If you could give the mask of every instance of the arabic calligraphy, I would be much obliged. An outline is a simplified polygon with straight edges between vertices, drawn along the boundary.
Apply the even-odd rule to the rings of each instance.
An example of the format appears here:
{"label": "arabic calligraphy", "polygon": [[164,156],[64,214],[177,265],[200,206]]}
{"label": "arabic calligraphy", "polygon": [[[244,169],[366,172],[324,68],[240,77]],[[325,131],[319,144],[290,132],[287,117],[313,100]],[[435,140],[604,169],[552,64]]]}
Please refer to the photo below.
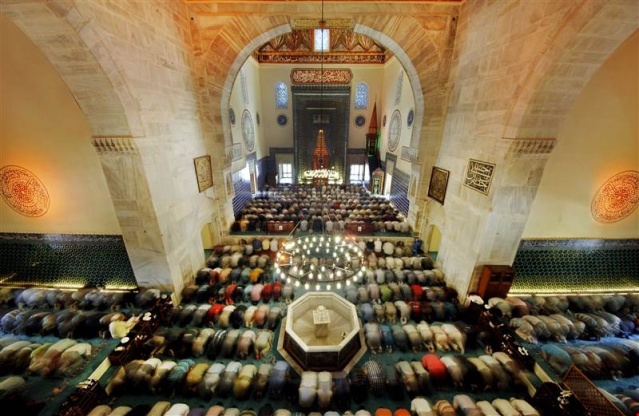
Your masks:
{"label": "arabic calligraphy", "polygon": [[489,191],[494,171],[496,165],[491,163],[481,161],[473,159],[470,159],[468,165],[466,176],[464,180],[464,185],[487,195]]}
{"label": "arabic calligraphy", "polygon": [[225,151],[226,155],[226,159],[227,163],[229,163],[237,161],[241,159],[243,155],[242,152],[241,144],[240,143],[236,143],[231,146],[226,147]]}
{"label": "arabic calligraphy", "polygon": [[598,222],[605,223],[612,223],[623,219],[631,214],[639,205],[639,171],[625,171],[615,175],[605,182],[603,186],[598,190],[593,199],[591,206],[591,211],[593,216]]}
{"label": "arabic calligraphy", "polygon": [[400,158],[410,163],[414,163],[417,161],[418,151],[417,149],[409,147],[403,146],[402,147],[401,154]]}
{"label": "arabic calligraphy", "polygon": [[15,211],[25,216],[32,217],[38,217],[43,215],[48,211],[50,204],[50,198],[46,188],[39,178],[26,169],[19,166],[12,165],[8,165],[0,168],[0,194],[7,204]]}
{"label": "arabic calligraphy", "polygon": [[329,69],[325,70],[313,69],[293,69],[291,72],[291,81],[296,84],[317,84],[322,83],[345,84],[350,83],[352,79],[352,73],[350,69]]}

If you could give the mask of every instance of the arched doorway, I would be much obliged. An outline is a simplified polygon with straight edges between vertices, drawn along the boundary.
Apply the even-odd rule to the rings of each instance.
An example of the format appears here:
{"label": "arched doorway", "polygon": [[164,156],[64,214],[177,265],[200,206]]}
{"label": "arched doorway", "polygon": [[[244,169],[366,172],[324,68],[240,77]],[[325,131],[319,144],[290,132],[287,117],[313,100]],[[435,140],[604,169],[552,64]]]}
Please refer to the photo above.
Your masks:
{"label": "arched doorway", "polygon": [[212,223],[208,222],[202,226],[200,233],[201,237],[202,245],[204,252],[205,259],[212,253],[214,246],[213,232],[212,228]]}
{"label": "arched doorway", "polygon": [[437,260],[437,257],[441,243],[442,235],[441,231],[439,227],[435,225],[431,225],[429,230],[428,237],[427,246],[426,250],[428,255],[434,260]]}

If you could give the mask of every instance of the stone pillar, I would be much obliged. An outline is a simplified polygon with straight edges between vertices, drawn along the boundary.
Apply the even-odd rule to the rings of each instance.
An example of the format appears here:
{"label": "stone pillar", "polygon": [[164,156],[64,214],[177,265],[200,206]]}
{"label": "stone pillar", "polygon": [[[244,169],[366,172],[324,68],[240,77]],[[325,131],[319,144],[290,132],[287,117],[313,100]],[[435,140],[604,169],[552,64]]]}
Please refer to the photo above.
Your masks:
{"label": "stone pillar", "polygon": [[165,249],[163,242],[163,238],[153,205],[140,154],[134,138],[128,137],[93,137],[92,143],[99,157],[121,229],[126,248],[132,265],[137,283],[141,287],[154,287],[171,291],[175,291],[175,285],[172,279]]}
{"label": "stone pillar", "polygon": [[[485,195],[466,186],[461,186],[467,203],[462,205],[454,204],[445,207],[444,223],[436,224],[442,228],[443,234],[440,254],[438,258],[446,275],[447,282],[457,289],[462,299],[469,292],[476,288],[482,267],[487,264],[512,265],[547,161],[556,143],[556,139],[511,139],[505,138],[496,141],[495,149],[496,161],[491,180],[489,194]],[[463,227],[456,227],[455,217],[464,216]],[[444,209],[438,208],[429,214],[431,219],[442,218],[435,213]]]}

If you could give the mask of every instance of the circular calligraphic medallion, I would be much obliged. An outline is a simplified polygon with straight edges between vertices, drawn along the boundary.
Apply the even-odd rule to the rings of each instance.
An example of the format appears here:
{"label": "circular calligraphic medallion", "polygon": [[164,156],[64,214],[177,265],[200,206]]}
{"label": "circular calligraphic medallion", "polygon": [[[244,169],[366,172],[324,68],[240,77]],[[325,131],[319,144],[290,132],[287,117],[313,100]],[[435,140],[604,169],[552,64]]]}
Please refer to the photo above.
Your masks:
{"label": "circular calligraphic medallion", "polygon": [[415,110],[411,109],[408,114],[407,119],[407,127],[410,128],[411,128],[414,120],[414,111]]}
{"label": "circular calligraphic medallion", "polygon": [[359,116],[356,116],[354,121],[356,126],[359,128],[360,128],[364,126],[366,122],[366,120],[365,116],[361,115],[357,115]]}
{"label": "circular calligraphic medallion", "polygon": [[391,117],[389,128],[388,139],[388,148],[391,152],[396,150],[400,140],[401,134],[401,123],[402,125],[400,110],[395,110]]}
{"label": "circular calligraphic medallion", "polygon": [[605,223],[611,223],[619,221],[630,215],[639,205],[639,171],[634,171],[630,170],[616,174],[605,182],[597,192],[593,198],[591,206],[591,211],[593,216],[598,222]]}
{"label": "circular calligraphic medallion", "polygon": [[286,126],[288,119],[286,115],[285,114],[281,114],[277,116],[277,124],[280,126]]}
{"label": "circular calligraphic medallion", "polygon": [[246,148],[250,153],[254,148],[254,139],[255,141],[254,133],[254,129],[253,120],[251,114],[248,110],[244,110],[242,117],[241,123],[243,140]]}
{"label": "circular calligraphic medallion", "polygon": [[21,214],[30,217],[38,217],[43,215],[48,211],[50,204],[50,200],[48,192],[42,182],[30,171],[21,167],[12,165],[8,165],[0,169],[0,191],[4,200],[12,209]]}

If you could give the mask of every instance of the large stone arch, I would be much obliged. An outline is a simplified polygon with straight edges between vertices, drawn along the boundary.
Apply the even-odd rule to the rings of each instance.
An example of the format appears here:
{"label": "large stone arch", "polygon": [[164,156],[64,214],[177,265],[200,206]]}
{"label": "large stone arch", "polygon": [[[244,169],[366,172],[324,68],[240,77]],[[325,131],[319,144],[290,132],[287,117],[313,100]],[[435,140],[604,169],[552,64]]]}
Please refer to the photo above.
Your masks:
{"label": "large stone arch", "polygon": [[[354,31],[372,38],[393,52],[394,56],[400,61],[408,76],[415,101],[415,125],[421,126],[424,116],[424,97],[419,72],[408,55],[399,44],[387,35],[373,28],[357,23],[354,27]],[[253,51],[266,42],[273,38],[292,31],[290,24],[285,24],[269,30],[251,40],[239,53],[231,65],[227,74],[222,92],[220,107],[220,112],[226,145],[230,144],[230,132],[227,115],[229,110],[229,102],[232,86],[243,64]],[[419,129],[414,129],[411,136],[411,146],[417,147],[419,143],[420,133]],[[433,42],[429,40],[429,45]]]}
{"label": "large stone arch", "polygon": [[120,137],[136,137],[144,134],[141,122],[135,106],[135,102],[112,57],[98,26],[91,20],[82,16],[72,2],[50,2],[34,3],[20,3],[0,4],[0,12],[8,16],[40,49],[56,69],[67,85],[87,119],[92,130],[93,136]]}
{"label": "large stone arch", "polygon": [[[419,152],[419,164],[413,164],[420,177],[415,197],[411,201],[409,220],[415,228],[419,219],[418,213],[423,207],[423,203],[432,166],[435,162],[441,141],[446,103],[446,86],[448,79],[456,26],[457,12],[456,8],[449,16],[436,15],[435,23],[424,23],[410,16],[399,16],[392,19],[371,19],[367,16],[357,18],[353,28],[356,32],[370,37],[389,49],[404,67],[412,89],[415,102],[415,126],[420,126],[411,130],[410,146]],[[242,49],[237,48],[239,40],[228,41],[224,28],[216,33],[214,38],[205,43],[205,62],[211,62],[212,56],[219,55],[211,47],[225,50],[221,60],[216,61],[215,74],[226,73],[224,85],[219,94],[219,104],[215,105],[217,89],[210,89],[205,98],[211,111],[218,114],[220,118],[213,116],[222,129],[222,137],[216,135],[218,144],[223,143],[228,146],[232,141],[228,119],[229,103],[232,86],[242,65],[254,50],[269,39],[291,31],[290,25],[286,23],[261,33],[257,32],[255,26],[245,27],[244,36],[253,36]],[[229,49],[236,48],[237,54],[231,63]],[[231,211],[228,203],[220,209],[229,216]],[[409,26],[414,30],[405,30]],[[221,172],[217,176],[221,178]]]}
{"label": "large stone arch", "polygon": [[49,60],[65,83],[87,119],[92,134],[91,141],[100,161],[136,280],[141,287],[154,286],[169,290],[175,287],[166,255],[166,249],[162,236],[138,140],[146,136],[143,125],[138,102],[131,91],[125,75],[113,55],[115,49],[103,25],[90,17],[91,11],[80,10],[76,1],[54,1],[0,4],[0,12],[9,17],[27,35]]}
{"label": "large stone arch", "polygon": [[[354,28],[355,32],[365,35],[375,40],[390,50],[401,64],[405,71],[409,80],[415,102],[415,113],[414,124],[421,127],[424,116],[424,97],[419,74],[410,58],[400,45],[387,35],[377,30],[362,24],[356,24]],[[413,129],[411,132],[411,147],[418,147],[421,129]]]}
{"label": "large stone arch", "polygon": [[228,118],[230,97],[234,82],[243,64],[248,58],[257,48],[273,38],[287,33],[293,31],[289,23],[273,28],[252,39],[237,55],[230,67],[226,76],[222,92],[220,106],[220,112],[225,141],[225,145],[230,145],[232,141]]}
{"label": "large stone arch", "polygon": [[[601,0],[584,2],[572,1],[554,2],[546,8],[537,2],[497,3],[466,2],[462,10],[462,19],[467,16],[455,42],[456,65],[452,71],[451,101],[440,158],[444,160],[444,167],[451,170],[446,206],[431,205],[426,220],[435,224],[444,224],[442,246],[438,258],[447,276],[447,281],[462,295],[475,288],[484,264],[512,264],[516,254],[546,163],[554,148],[558,131],[575,98],[602,63],[637,27],[637,3],[632,1]],[[469,158],[494,163],[496,168],[491,187],[485,195],[463,186]],[[480,99],[473,93],[481,88],[488,94]],[[487,24],[493,24],[495,29],[487,29]]]}
{"label": "large stone arch", "polygon": [[[438,25],[422,27],[414,18],[405,15],[381,19],[372,19],[368,16],[353,16],[355,31],[375,39],[393,52],[407,72],[415,102],[415,127],[411,133],[411,146],[419,151],[422,171],[429,174],[421,174],[420,181],[428,181],[430,169],[436,158],[443,128],[446,90],[455,28],[453,24],[459,11],[455,8],[450,16],[437,15]],[[196,65],[204,76],[203,81],[205,88],[200,95],[205,115],[205,128],[210,129],[207,141],[210,145],[229,146],[232,142],[230,124],[228,118],[231,89],[241,67],[252,52],[269,39],[291,31],[289,20],[297,16],[300,11],[290,10],[290,15],[270,15],[268,19],[254,16],[250,19],[232,19],[225,17],[210,18],[207,14],[195,19],[191,30],[196,58]],[[232,215],[232,202],[219,197],[216,202],[218,211],[224,213],[225,220],[222,229],[227,229]],[[418,186],[418,192],[411,209],[414,214],[408,219],[415,221],[423,203],[424,186]],[[230,167],[228,161],[214,166],[214,181],[224,185],[224,171]],[[223,75],[224,84],[213,81]],[[424,81],[428,79],[428,85],[424,88]],[[424,108],[427,101],[431,108]],[[428,143],[421,138],[429,137]],[[408,26],[416,30],[407,31]],[[400,36],[396,41],[394,35]]]}
{"label": "large stone arch", "polygon": [[579,95],[586,84],[607,58],[618,48],[620,44],[634,33],[639,26],[639,3],[633,0],[616,0],[604,2],[587,1],[582,3],[580,8],[572,17],[571,24],[560,27],[555,39],[530,75],[511,112],[503,137],[510,138],[556,138],[558,130],[569,111],[575,98]]}

